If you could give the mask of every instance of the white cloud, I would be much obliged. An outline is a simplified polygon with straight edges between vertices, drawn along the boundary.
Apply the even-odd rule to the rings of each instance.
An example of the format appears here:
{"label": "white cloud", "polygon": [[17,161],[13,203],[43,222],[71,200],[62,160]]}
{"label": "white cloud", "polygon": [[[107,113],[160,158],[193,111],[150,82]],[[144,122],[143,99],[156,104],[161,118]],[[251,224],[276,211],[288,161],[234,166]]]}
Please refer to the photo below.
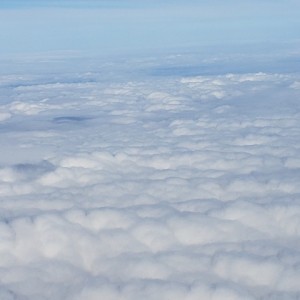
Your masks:
{"label": "white cloud", "polygon": [[0,193],[1,198],[0,227],[0,299],[7,299],[187,299],[298,299],[300,294],[299,283],[299,268],[300,256],[297,250],[300,232],[299,179],[299,104],[294,98],[297,92],[297,75],[256,73],[187,77],[143,78],[128,82],[106,82],[99,80],[92,82],[47,84],[42,80],[25,86],[20,86],[20,78],[12,76],[2,89],[9,91],[7,102],[1,105],[1,122]]}
{"label": "white cloud", "polygon": [[0,112],[0,122],[3,121],[4,121],[10,118],[11,116],[12,115],[8,112]]}

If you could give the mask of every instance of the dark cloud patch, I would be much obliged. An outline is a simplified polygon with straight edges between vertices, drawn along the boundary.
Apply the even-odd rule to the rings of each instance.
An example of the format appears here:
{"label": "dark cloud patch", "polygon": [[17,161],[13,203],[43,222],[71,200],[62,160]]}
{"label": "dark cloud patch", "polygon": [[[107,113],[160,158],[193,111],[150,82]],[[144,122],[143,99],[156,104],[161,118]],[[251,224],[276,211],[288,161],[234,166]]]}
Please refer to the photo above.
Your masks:
{"label": "dark cloud patch", "polygon": [[29,177],[29,178],[38,177],[45,173],[49,172],[54,171],[55,167],[53,164],[48,161],[45,160],[35,164],[31,163],[22,163],[14,165],[13,168],[15,171],[26,176],[26,178]]}
{"label": "dark cloud patch", "polygon": [[54,123],[61,124],[70,124],[83,123],[91,119],[90,117],[80,116],[61,116],[59,117],[55,117],[53,120]]}

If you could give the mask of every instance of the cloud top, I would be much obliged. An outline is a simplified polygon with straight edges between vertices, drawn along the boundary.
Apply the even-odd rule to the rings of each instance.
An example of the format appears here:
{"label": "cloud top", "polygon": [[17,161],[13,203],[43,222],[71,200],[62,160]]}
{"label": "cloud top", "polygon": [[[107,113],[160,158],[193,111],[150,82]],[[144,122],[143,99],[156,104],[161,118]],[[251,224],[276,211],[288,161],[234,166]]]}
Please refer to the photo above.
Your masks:
{"label": "cloud top", "polygon": [[122,80],[106,81],[98,74],[77,73],[66,78],[59,77],[55,83],[40,77],[3,75],[1,89],[7,98],[0,106],[1,143],[0,170],[0,259],[0,299],[129,299],[299,299],[300,258],[297,248],[300,233],[299,178],[299,127],[298,74],[253,73],[195,76],[158,76],[140,77],[130,81]]}

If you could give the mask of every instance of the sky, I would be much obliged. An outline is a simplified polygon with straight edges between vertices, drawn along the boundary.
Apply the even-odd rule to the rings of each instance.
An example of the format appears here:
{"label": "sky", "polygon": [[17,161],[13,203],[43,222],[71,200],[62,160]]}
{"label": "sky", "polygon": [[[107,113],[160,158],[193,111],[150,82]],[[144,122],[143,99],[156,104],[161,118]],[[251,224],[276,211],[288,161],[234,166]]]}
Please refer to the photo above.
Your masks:
{"label": "sky", "polygon": [[152,51],[179,48],[200,47],[209,44],[239,44],[247,42],[285,42],[299,40],[299,17],[300,5],[298,1],[291,0],[283,1],[239,1],[235,0],[223,1],[216,0],[210,1],[138,1],[134,0],[120,1],[116,0],[108,1],[48,1],[3,0],[0,4],[0,25],[2,29],[0,34],[1,46],[1,53],[56,51],[67,50],[92,52],[101,54]]}
{"label": "sky", "polygon": [[300,300],[300,294],[300,80],[299,1],[291,0],[238,1],[234,0],[188,1],[174,0],[158,1],[116,0],[96,1],[1,0],[0,8],[0,300],[7,300],[203,300]]}

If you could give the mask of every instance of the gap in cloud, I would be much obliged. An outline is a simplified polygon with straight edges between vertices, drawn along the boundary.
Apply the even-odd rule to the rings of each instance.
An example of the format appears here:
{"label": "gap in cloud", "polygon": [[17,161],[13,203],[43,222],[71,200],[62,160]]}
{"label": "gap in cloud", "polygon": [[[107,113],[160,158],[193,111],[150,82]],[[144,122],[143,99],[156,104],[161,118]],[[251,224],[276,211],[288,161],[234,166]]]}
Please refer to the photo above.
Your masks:
{"label": "gap in cloud", "polygon": [[90,119],[89,117],[79,116],[61,116],[59,117],[55,117],[53,120],[54,123],[62,124],[65,123],[78,123],[86,121]]}

